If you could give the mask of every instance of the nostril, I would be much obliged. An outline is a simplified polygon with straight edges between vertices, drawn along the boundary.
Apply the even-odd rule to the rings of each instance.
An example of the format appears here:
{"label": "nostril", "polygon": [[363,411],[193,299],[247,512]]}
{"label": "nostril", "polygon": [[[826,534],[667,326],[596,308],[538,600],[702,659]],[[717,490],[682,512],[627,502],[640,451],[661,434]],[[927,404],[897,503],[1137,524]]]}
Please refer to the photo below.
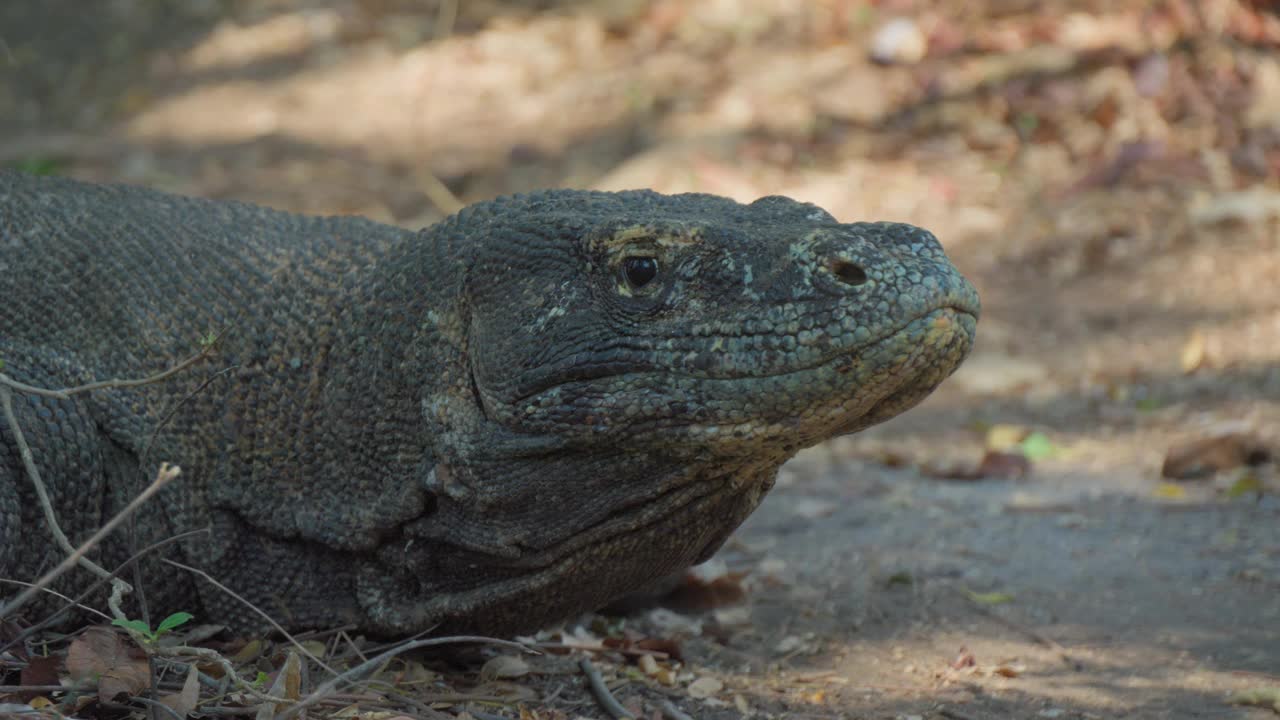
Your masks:
{"label": "nostril", "polygon": [[859,266],[853,263],[840,259],[834,259],[831,263],[830,268],[832,273],[841,281],[852,286],[857,286],[865,283],[868,279],[864,270]]}

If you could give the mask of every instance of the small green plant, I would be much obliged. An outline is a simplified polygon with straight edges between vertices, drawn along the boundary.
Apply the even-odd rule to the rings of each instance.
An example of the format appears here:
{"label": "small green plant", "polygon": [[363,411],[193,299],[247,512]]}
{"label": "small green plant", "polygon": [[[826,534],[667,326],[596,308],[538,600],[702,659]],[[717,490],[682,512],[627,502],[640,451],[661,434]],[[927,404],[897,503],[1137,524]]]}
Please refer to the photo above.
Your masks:
{"label": "small green plant", "polygon": [[1030,138],[1035,132],[1040,124],[1040,119],[1035,113],[1024,112],[1017,115],[1014,120],[1015,127],[1019,135],[1024,139]]}
{"label": "small green plant", "polygon": [[199,338],[198,342],[202,349],[206,349],[214,345],[218,339],[218,334],[214,331],[210,331]]}
{"label": "small green plant", "polygon": [[138,620],[128,620],[116,619],[112,621],[112,625],[122,627],[135,633],[147,641],[153,643],[157,641],[161,636],[170,632],[191,620],[195,616],[186,612],[178,612],[170,615],[160,622],[154,632],[145,622]]}
{"label": "small green plant", "polygon": [[15,170],[34,175],[43,176],[59,174],[62,168],[62,164],[56,159],[45,157],[29,157],[20,160],[13,166]]}
{"label": "small green plant", "polygon": [[1021,452],[1028,460],[1037,461],[1057,455],[1058,449],[1044,433],[1038,432],[1032,432],[1019,443],[1018,447]]}
{"label": "small green plant", "polygon": [[1135,405],[1135,409],[1141,412],[1153,412],[1162,409],[1164,405],[1163,401],[1158,397],[1147,396],[1136,401]]}

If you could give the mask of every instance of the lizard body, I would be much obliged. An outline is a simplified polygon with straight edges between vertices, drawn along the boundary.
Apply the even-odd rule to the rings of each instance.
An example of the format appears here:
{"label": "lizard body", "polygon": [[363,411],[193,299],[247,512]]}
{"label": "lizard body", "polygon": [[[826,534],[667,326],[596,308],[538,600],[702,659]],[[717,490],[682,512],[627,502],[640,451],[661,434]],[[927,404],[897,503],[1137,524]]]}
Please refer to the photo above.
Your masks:
{"label": "lizard body", "polygon": [[[779,466],[803,447],[880,422],[916,404],[957,367],[973,344],[978,298],[927,231],[898,223],[839,223],[818,207],[774,196],[745,205],[711,195],[551,190],[479,203],[419,233],[353,218],[303,217],[242,204],[0,172],[0,358],[12,379],[47,388],[156,373],[199,351],[199,338],[223,333],[210,358],[160,383],[54,399],[17,393],[15,410],[71,542],[87,537],[145,485],[161,460],[179,464],[184,473],[93,555],[109,567],[136,549],[194,527],[212,530],[145,557],[141,571],[153,608],[200,609],[202,620],[256,628],[261,620],[225,593],[159,563],[165,552],[201,567],[291,628],[351,623],[382,634],[409,634],[431,627],[492,632],[522,631],[588,609],[709,557],[769,490]],[[0,576],[29,580],[59,559],[5,423],[0,418]],[[72,593],[90,580],[76,569],[54,587]]]}

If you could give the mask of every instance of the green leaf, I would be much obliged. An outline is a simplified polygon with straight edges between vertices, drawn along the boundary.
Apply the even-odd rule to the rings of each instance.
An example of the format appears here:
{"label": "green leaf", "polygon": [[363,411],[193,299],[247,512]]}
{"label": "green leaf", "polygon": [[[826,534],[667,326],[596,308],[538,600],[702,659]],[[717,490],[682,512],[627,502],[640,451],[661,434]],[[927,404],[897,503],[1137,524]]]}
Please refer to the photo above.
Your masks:
{"label": "green leaf", "polygon": [[156,630],[156,635],[171,631],[193,619],[193,615],[186,612],[177,612],[166,617],[159,625]]}
{"label": "green leaf", "polygon": [[112,621],[111,625],[118,626],[136,632],[149,638],[153,636],[151,629],[145,622],[138,620],[124,620],[117,618]]}
{"label": "green leaf", "polygon": [[1046,434],[1039,432],[1033,432],[1021,441],[1018,447],[1022,454],[1029,460],[1035,461],[1047,458],[1055,454],[1058,450]]}

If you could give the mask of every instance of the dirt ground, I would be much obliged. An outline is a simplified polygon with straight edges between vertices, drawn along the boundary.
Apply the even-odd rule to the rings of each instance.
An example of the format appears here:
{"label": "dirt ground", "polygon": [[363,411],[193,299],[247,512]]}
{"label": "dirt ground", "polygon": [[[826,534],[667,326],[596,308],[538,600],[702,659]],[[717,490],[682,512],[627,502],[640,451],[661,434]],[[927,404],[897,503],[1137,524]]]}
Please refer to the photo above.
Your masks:
{"label": "dirt ground", "polygon": [[[624,620],[630,633],[680,644],[685,661],[630,666],[617,655],[596,655],[624,705],[649,718],[666,698],[696,718],[1267,718],[1280,711],[1229,702],[1233,694],[1280,687],[1280,482],[1267,454],[1280,448],[1280,20],[1264,2],[896,2],[751,0],[543,2],[366,0],[0,2],[0,164],[318,213],[356,213],[417,228],[470,201],[548,186],[710,191],[744,200],[777,193],[819,203],[841,220],[904,220],[932,228],[984,298],[975,355],[933,398],[893,422],[806,452],[786,467],[773,493],[702,575],[735,601],[692,583],[692,596],[712,609],[643,609]],[[530,694],[475,710],[475,717],[604,718],[566,657],[539,658],[510,681]],[[455,663],[450,688],[476,682],[476,670]],[[587,643],[609,632],[600,618],[575,638]],[[442,701],[433,707],[452,716],[464,705]]]}

